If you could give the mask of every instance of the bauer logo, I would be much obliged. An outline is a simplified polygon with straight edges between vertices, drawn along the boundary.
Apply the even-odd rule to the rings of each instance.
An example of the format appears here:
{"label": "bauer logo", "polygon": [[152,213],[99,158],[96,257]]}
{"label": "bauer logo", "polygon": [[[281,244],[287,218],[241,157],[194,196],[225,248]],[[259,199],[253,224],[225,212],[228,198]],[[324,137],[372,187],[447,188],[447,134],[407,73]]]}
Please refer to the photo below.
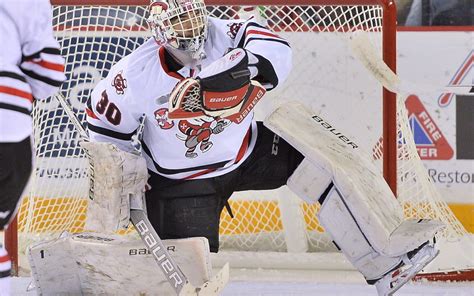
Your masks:
{"label": "bauer logo", "polygon": [[[151,255],[151,252],[146,248],[132,248],[128,250],[128,254],[131,256],[144,255]],[[166,248],[168,252],[176,252],[176,246],[170,245],[171,246],[167,246]]]}
{"label": "bauer logo", "polygon": [[135,225],[136,229],[139,233],[148,248],[159,264],[161,269],[162,269],[168,278],[170,282],[173,282],[175,288],[179,286],[184,283],[184,282],[180,275],[166,253],[162,246],[151,232],[147,224],[144,220],[139,220]]}
{"label": "bauer logo", "polygon": [[337,130],[330,124],[320,117],[316,115],[315,115],[311,117],[324,128],[335,136],[340,140],[349,146],[350,146],[354,149],[358,148],[359,146],[352,141],[347,137]]}
{"label": "bauer logo", "polygon": [[229,96],[231,97],[211,98],[210,101],[212,103],[229,102],[237,99],[237,96]]}
{"label": "bauer logo", "polygon": [[442,133],[441,131],[423,105],[419,98],[415,95],[410,95],[407,99],[405,103],[408,110],[409,125],[414,137],[414,139],[418,153],[421,159],[428,160],[447,160],[453,158],[453,150]]}

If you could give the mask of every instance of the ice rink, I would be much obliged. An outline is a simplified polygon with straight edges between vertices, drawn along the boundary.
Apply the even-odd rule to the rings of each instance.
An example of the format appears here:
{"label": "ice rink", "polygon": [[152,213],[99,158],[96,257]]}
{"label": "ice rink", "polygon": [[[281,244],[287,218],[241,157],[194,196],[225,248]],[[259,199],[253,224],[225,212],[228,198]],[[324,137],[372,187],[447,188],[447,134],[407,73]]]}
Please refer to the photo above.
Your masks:
{"label": "ice rink", "polygon": [[[335,278],[333,283],[301,282],[276,282],[264,281],[260,282],[250,281],[233,281],[228,284],[222,295],[225,296],[242,296],[246,295],[265,296],[302,296],[319,295],[344,296],[348,295],[353,296],[362,296],[377,295],[374,287],[361,283],[338,283]],[[440,283],[419,282],[408,284],[401,288],[395,295],[399,296],[467,296],[474,295],[474,283]],[[36,295],[35,290],[28,292],[26,291],[31,279],[23,277],[13,279],[12,296]]]}

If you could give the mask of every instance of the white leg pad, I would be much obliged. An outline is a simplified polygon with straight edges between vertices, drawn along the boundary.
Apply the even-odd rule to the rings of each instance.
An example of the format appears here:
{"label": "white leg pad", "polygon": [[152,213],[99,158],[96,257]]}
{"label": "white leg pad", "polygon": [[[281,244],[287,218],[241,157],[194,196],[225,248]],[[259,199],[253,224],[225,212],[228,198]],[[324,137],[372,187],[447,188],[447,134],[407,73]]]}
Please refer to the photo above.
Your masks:
{"label": "white leg pad", "polygon": [[[84,233],[75,235],[70,235],[54,240],[38,243],[30,247],[27,252],[38,295],[175,295],[174,291],[169,284],[154,259],[138,237],[130,237],[126,238],[119,236],[94,233]],[[183,272],[194,286],[200,286],[210,279],[212,271],[211,267],[208,242],[204,237],[191,238],[162,241]]]}
{"label": "white leg pad", "polygon": [[365,236],[337,189],[332,185],[330,190],[322,204],[318,216],[319,221],[326,231],[349,260],[368,280],[373,279],[377,279],[381,277],[387,272],[399,264],[402,258],[397,257],[389,257],[381,255],[373,248],[371,244]]}
{"label": "white leg pad", "polygon": [[296,194],[302,199],[306,202],[311,204],[316,203],[321,196],[324,192],[327,187],[332,183],[332,176],[323,169],[315,165],[306,158],[302,162],[293,173],[290,177],[287,182],[287,186]]}
{"label": "white leg pad", "polygon": [[386,251],[394,256],[399,256],[407,252],[406,250],[411,250],[415,249],[421,245],[420,242],[425,242],[433,238],[438,231],[442,230],[446,226],[441,222],[436,220],[422,219],[411,219],[409,220],[404,220],[390,235],[390,241]]}
{"label": "white leg pad", "polygon": [[[335,229],[328,229],[333,236],[344,238],[346,233],[345,229],[355,223],[369,244],[378,254],[388,257],[397,257],[414,249],[433,237],[435,232],[443,228],[443,223],[435,221],[418,223],[418,221],[404,222],[403,208],[398,202],[376,166],[369,157],[370,153],[363,151],[360,146],[336,128],[330,123],[321,117],[310,113],[305,106],[297,103],[288,103],[281,106],[266,118],[265,125],[288,142],[305,156],[305,161],[299,173],[293,174],[289,189],[295,190],[300,196],[307,196],[305,200],[313,200],[320,197],[308,197],[309,193],[318,195],[327,188],[318,188],[326,183],[329,175],[349,212],[352,222],[346,225],[339,220],[343,218],[331,213],[336,221],[334,225]],[[316,177],[304,175],[312,171],[323,174],[320,181]],[[417,225],[415,230],[409,231],[411,225]],[[363,256],[355,250],[354,256]],[[312,168],[309,163],[313,164]]]}

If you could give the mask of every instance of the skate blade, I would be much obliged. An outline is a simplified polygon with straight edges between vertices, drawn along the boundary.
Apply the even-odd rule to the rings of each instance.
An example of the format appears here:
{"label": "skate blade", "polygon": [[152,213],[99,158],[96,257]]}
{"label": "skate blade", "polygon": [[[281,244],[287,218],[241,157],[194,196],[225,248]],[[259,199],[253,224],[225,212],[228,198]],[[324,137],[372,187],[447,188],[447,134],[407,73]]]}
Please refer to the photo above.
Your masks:
{"label": "skate blade", "polygon": [[391,296],[409,281],[417,274],[427,265],[435,259],[438,255],[440,251],[438,250],[432,250],[436,252],[432,254],[427,258],[423,261],[414,266],[413,269],[410,269],[406,270],[407,274],[401,273],[397,276],[398,278],[393,282],[391,282],[395,285],[390,289],[387,292],[384,296]]}
{"label": "skate blade", "polygon": [[196,295],[201,296],[210,296],[219,295],[227,284],[229,280],[229,265],[230,264],[226,263],[223,268],[208,281],[203,284],[202,286],[198,287],[193,286],[190,282],[184,285],[179,295],[180,296]]}

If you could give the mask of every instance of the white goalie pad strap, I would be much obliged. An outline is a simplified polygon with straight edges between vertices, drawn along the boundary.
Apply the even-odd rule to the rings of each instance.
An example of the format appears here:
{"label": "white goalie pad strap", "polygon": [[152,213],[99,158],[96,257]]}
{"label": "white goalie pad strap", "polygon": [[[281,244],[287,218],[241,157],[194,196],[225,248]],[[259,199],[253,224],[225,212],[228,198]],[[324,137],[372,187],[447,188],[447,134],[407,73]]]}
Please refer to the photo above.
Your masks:
{"label": "white goalie pad strap", "polygon": [[112,233],[120,229],[125,229],[128,227],[130,218],[130,195],[142,196],[143,194],[148,177],[148,173],[145,159],[141,156],[122,151],[112,144],[99,142],[81,142],[81,146],[88,151],[89,156],[94,169],[94,192],[93,199],[88,204],[88,212],[86,224],[86,230],[108,233]]}
{"label": "white goalie pad strap", "polygon": [[332,176],[323,169],[314,164],[306,158],[305,158],[300,164],[290,177],[287,182],[287,186],[296,194],[302,199],[306,202],[312,204],[318,202],[318,200],[332,182]]}
{"label": "white goalie pad strap", "polygon": [[[138,237],[131,237],[127,238],[115,235],[109,235],[94,233],[81,233],[83,234],[70,235],[54,240],[38,243],[30,247],[27,252],[38,295],[175,295],[174,291],[156,265],[156,261]],[[164,244],[170,254],[193,285],[198,286],[209,280],[212,272],[207,239],[198,237],[193,238],[170,240],[163,240]]]}
{"label": "white goalie pad strap", "polygon": [[[432,235],[439,227],[439,223],[435,222],[418,227],[418,235],[413,235],[402,242],[392,240],[392,233],[397,234],[396,230],[401,226],[404,219],[403,210],[375,165],[369,157],[370,153],[363,151],[355,141],[320,116],[313,114],[304,106],[298,103],[288,103],[281,106],[266,118],[265,125],[288,142],[305,156],[307,160],[331,176],[335,186],[343,196],[344,201],[368,242],[379,254],[390,257],[408,252],[413,245],[418,246],[425,242],[425,238]],[[309,178],[292,181],[299,184],[308,182]],[[322,192],[325,188],[314,188],[310,192]],[[312,184],[307,184],[307,188],[311,188]],[[315,186],[320,186],[316,182]]]}

